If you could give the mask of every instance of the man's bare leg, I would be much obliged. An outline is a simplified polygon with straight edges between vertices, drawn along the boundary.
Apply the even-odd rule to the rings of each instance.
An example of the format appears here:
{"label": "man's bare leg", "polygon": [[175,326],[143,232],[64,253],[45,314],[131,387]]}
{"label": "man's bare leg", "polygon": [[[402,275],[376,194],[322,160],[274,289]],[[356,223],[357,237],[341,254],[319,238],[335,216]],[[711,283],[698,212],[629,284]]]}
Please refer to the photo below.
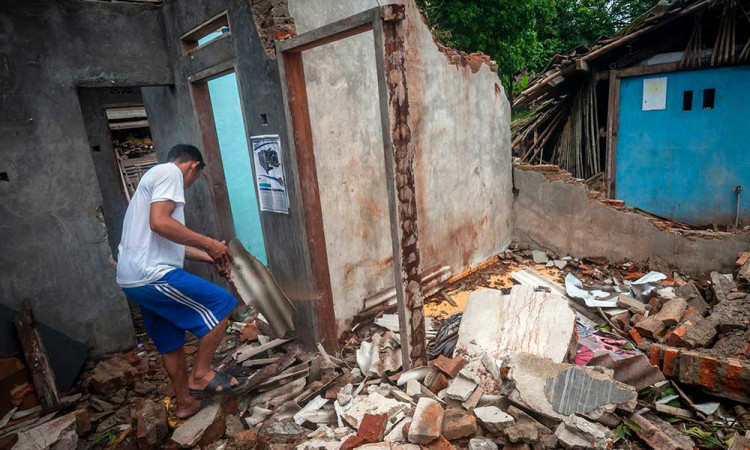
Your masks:
{"label": "man's bare leg", "polygon": [[[229,317],[225,318],[208,333],[203,336],[199,341],[198,348],[193,369],[188,380],[188,388],[197,390],[204,389],[217,373],[211,366],[214,354],[224,335]],[[233,386],[238,384],[238,380],[233,377],[231,383]],[[216,391],[222,391],[221,386]]]}
{"label": "man's bare leg", "polygon": [[178,417],[182,418],[190,416],[196,413],[200,409],[201,405],[200,401],[188,395],[188,381],[187,364],[183,347],[171,352],[162,355],[164,365],[175,392],[177,403],[175,413]]}

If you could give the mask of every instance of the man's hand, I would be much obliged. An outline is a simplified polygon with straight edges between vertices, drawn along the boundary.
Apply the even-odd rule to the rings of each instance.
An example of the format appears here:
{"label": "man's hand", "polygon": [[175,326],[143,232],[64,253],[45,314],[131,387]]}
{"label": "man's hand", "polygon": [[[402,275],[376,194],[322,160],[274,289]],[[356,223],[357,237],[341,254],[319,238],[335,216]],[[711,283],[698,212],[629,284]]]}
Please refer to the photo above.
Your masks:
{"label": "man's hand", "polygon": [[232,257],[230,252],[224,241],[219,241],[209,238],[206,243],[205,249],[208,254],[213,260],[215,264],[228,267]]}
{"label": "man's hand", "polygon": [[221,265],[223,264],[214,263],[214,266],[218,274],[225,278],[231,283],[233,284],[231,278],[231,268],[229,264]]}

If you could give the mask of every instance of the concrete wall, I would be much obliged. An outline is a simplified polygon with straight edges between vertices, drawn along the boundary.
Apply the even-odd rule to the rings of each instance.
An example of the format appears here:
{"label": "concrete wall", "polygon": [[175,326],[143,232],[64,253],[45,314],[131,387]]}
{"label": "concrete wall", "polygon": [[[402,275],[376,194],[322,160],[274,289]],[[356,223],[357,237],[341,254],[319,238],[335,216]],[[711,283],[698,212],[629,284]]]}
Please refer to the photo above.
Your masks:
{"label": "concrete wall", "polygon": [[682,271],[693,274],[715,270],[731,271],[739,252],[746,251],[750,243],[750,233],[715,233],[687,232],[683,235],[663,231],[652,224],[646,216],[609,207],[589,197],[585,189],[579,184],[562,181],[550,181],[541,173],[514,169],[514,185],[518,193],[513,205],[515,239],[532,244],[536,248],[549,249],[561,255],[571,255],[579,258],[588,257],[606,257],[612,263],[624,261],[645,262],[652,255],[658,256]]}
{"label": "concrete wall", "polygon": [[140,86],[172,83],[172,75],[163,41],[164,31],[157,8],[149,5],[121,3],[8,0],[0,6],[0,94],[0,142],[4,143],[0,157],[0,173],[6,173],[9,181],[0,181],[0,302],[17,309],[25,297],[31,299],[35,315],[39,321],[91,346],[98,353],[122,349],[133,343],[133,328],[125,298],[117,286],[106,231],[101,213],[102,201],[76,87]]}
{"label": "concrete wall", "polygon": [[[743,186],[739,213],[742,224],[750,221],[750,162],[748,117],[750,113],[750,65],[717,69],[662,74],[643,77],[626,78],[621,81],[619,127],[616,157],[616,198],[624,200],[626,204],[672,219],[696,225],[734,224],[736,211],[735,186]],[[666,109],[642,111],[643,84],[645,79],[666,77]],[[703,109],[703,92],[710,88],[715,89],[715,103],[713,109]],[[683,111],[683,93],[688,90],[693,92],[692,109]]]}
{"label": "concrete wall", "polygon": [[[486,64],[450,64],[447,56],[439,50],[413,3],[408,2],[407,67],[412,137],[416,152],[414,167],[417,190],[418,220],[422,269],[438,265],[449,265],[458,273],[502,250],[510,240],[511,190],[509,121],[509,107],[499,80]],[[363,298],[394,283],[385,179],[385,173],[372,33],[368,32],[305,52],[304,61],[322,209],[335,309],[340,331],[346,328],[345,321],[363,308]],[[299,34],[377,6],[378,1],[291,0],[289,6]]]}

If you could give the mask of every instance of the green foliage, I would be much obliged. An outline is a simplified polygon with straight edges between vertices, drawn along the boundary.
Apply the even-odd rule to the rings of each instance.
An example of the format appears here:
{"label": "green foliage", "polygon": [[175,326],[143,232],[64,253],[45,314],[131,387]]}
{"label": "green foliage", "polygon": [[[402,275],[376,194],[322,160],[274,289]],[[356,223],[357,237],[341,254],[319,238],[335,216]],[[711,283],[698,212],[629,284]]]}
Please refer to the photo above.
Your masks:
{"label": "green foliage", "polygon": [[629,427],[625,424],[621,424],[615,429],[614,434],[620,439],[624,439],[631,436],[631,431]]}
{"label": "green foliage", "polygon": [[435,35],[444,44],[466,52],[483,51],[498,63],[500,75],[507,87],[512,79],[514,84],[523,83],[523,76],[513,80],[514,75],[525,72],[537,73],[544,69],[552,56],[559,53],[566,53],[580,45],[592,45],[599,36],[612,35],[648,10],[657,0],[416,0]]}
{"label": "green foliage", "polygon": [[704,430],[697,427],[694,427],[684,430],[685,434],[698,438],[699,446],[708,448],[717,447],[722,447],[723,445],[721,441],[715,436],[715,432],[719,429],[715,427],[711,427],[710,431]]}

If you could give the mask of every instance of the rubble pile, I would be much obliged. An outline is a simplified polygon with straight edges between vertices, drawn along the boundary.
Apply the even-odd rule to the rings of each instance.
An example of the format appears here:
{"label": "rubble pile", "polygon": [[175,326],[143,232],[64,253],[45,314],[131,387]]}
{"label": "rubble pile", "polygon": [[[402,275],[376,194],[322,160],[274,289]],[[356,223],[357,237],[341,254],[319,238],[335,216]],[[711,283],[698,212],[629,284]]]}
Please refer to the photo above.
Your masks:
{"label": "rubble pile", "polygon": [[[0,379],[13,406],[0,419],[0,448],[161,448],[346,450],[351,449],[454,449],[652,448],[657,449],[742,448],[749,442],[750,416],[747,405],[750,388],[749,322],[750,254],[741,255],[735,273],[691,278],[680,275],[655,258],[643,267],[633,263],[612,265],[549,254],[514,245],[489,267],[455,283],[467,291],[463,311],[446,319],[429,321],[434,357],[428,366],[404,370],[397,323],[383,313],[351,335],[336,354],[303,350],[291,339],[279,337],[257,311],[236,316],[215,356],[215,368],[249,381],[243,395],[208,399],[199,413],[185,421],[174,417],[173,395],[159,355],[148,341],[132,352],[90,361],[71,392],[61,393],[56,408],[41,408],[21,359],[4,359]],[[488,273],[501,270],[510,271],[509,284],[496,283]],[[194,339],[185,348],[190,364],[197,347]],[[445,293],[437,293],[428,303],[447,302]]]}

